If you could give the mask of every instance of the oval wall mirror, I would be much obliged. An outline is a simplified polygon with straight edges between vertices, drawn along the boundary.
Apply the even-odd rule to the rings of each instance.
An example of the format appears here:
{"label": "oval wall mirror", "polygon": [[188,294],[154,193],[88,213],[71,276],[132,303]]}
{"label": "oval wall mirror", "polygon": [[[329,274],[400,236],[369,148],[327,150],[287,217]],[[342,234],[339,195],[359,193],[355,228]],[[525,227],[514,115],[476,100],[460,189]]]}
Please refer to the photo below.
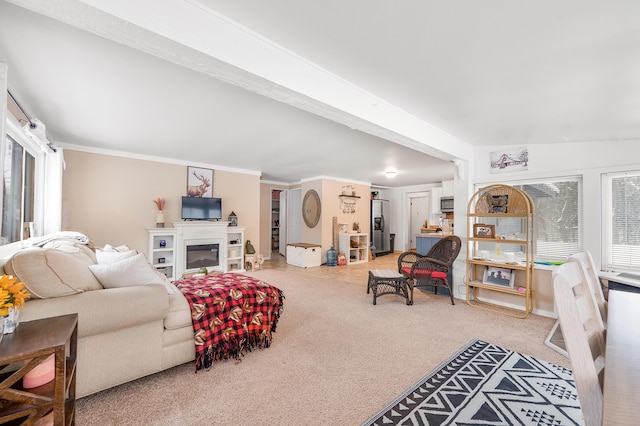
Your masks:
{"label": "oval wall mirror", "polygon": [[321,210],[321,203],[320,198],[318,194],[315,190],[308,190],[303,198],[302,207],[302,213],[303,219],[306,225],[310,228],[314,228],[317,224],[320,218]]}

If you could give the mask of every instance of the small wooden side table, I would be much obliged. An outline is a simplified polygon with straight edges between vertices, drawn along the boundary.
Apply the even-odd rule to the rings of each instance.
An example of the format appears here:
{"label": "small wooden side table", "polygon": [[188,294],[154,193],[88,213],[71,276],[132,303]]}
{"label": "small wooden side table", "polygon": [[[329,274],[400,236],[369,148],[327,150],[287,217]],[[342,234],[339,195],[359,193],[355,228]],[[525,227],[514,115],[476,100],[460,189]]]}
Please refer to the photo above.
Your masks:
{"label": "small wooden side table", "polygon": [[[0,371],[12,363],[25,363],[19,369],[0,375],[0,424],[10,422],[14,423],[22,421],[24,425],[29,425],[53,411],[54,425],[75,425],[75,400],[77,337],[77,314],[66,315],[20,323],[15,332],[4,336],[0,344]],[[21,380],[25,374],[47,359],[51,354],[55,354],[55,376],[53,381],[33,389],[23,389]]]}

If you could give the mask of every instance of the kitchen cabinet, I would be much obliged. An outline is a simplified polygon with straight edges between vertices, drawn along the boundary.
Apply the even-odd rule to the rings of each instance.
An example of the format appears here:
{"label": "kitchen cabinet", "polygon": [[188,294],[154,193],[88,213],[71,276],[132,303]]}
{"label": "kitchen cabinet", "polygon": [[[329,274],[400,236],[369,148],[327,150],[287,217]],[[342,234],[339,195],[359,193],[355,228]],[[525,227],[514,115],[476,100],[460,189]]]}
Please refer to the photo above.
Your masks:
{"label": "kitchen cabinet", "polygon": [[447,197],[453,197],[454,195],[454,183],[453,179],[448,181],[442,181],[442,196]]}

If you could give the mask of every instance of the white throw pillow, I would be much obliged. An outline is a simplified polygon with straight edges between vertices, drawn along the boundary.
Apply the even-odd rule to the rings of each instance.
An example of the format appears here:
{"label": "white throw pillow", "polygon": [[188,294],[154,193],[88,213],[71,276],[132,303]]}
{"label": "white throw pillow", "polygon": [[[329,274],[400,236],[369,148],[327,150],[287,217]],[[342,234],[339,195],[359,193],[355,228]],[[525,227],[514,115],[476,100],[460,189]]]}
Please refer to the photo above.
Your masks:
{"label": "white throw pillow", "polygon": [[116,251],[112,251],[96,250],[95,255],[96,253],[97,264],[107,264],[112,263],[135,256],[137,254],[135,250],[131,250],[123,252]]}
{"label": "white throw pillow", "polygon": [[103,264],[89,265],[90,270],[102,285],[105,288],[113,288],[152,284],[165,284],[152,266],[147,263],[144,254],[140,253],[132,257],[127,258],[111,263]]}
{"label": "white throw pillow", "polygon": [[115,247],[109,244],[105,244],[105,246],[101,249],[104,251],[111,251],[124,252],[133,250],[126,245],[123,245]]}

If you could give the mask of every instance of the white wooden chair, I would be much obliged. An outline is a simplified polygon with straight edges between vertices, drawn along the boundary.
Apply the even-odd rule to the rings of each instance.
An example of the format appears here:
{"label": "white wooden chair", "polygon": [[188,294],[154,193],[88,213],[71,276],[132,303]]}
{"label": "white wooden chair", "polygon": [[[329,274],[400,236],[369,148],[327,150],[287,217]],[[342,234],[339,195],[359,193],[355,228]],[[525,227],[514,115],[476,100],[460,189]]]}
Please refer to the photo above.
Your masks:
{"label": "white wooden chair", "polygon": [[601,318],[592,299],[591,291],[580,266],[579,262],[572,261],[560,266],[554,273],[554,297],[567,351],[570,359],[577,389],[586,425],[601,425],[602,421],[603,399],[602,389],[604,374],[605,348],[604,329],[601,324]]}
{"label": "white wooden chair", "polygon": [[607,305],[598,273],[598,267],[597,269],[591,255],[588,251],[584,251],[572,255],[568,257],[568,261],[579,261],[583,268],[584,273],[592,293],[593,299],[597,306],[605,329],[606,329],[607,315]]}
{"label": "white wooden chair", "polygon": [[[606,337],[607,303],[602,288],[595,263],[590,253],[586,251],[571,255],[567,258],[569,262],[578,262],[581,267],[581,272],[590,289],[593,303],[595,304],[600,315],[599,316],[602,328],[604,329]],[[545,340],[545,344],[565,356],[568,356],[564,343],[562,332],[559,321],[556,321]]]}

